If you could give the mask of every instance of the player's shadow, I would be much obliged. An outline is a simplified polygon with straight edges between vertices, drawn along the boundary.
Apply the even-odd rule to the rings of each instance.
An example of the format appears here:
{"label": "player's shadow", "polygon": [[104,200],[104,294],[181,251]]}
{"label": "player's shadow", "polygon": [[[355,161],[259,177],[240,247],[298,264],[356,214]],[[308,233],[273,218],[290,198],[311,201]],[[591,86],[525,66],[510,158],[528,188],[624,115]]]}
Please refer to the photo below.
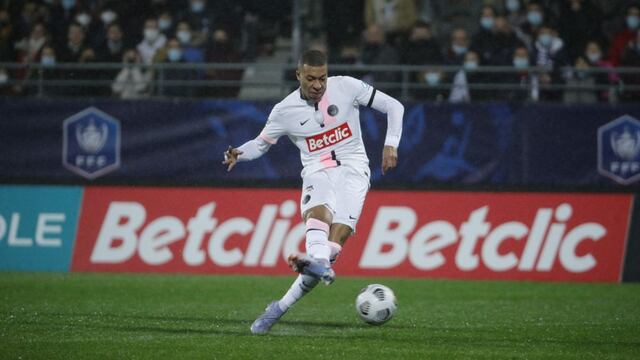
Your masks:
{"label": "player's shadow", "polygon": [[[81,317],[89,320],[81,325],[87,329],[98,328],[113,331],[153,333],[174,334],[254,336],[248,329],[254,319],[246,319],[223,317],[168,316],[131,314],[101,313],[41,313],[40,316],[48,317],[53,320],[71,317]],[[376,327],[360,322],[353,322],[290,320],[283,319],[278,324],[277,329],[289,328],[287,332],[275,331],[273,335],[286,336],[289,331],[297,328],[296,333],[303,328],[307,330],[315,328],[328,330],[355,329],[367,329]],[[407,329],[414,327],[406,326],[392,323],[384,324],[384,328]],[[352,333],[352,337],[370,338],[373,334],[365,332],[360,336]],[[105,325],[104,320],[114,320]],[[333,337],[329,334],[322,334],[326,337]],[[95,323],[92,323],[91,319],[95,319]],[[380,333],[381,339],[385,336]],[[144,322],[154,323],[148,325]],[[336,336],[337,339],[343,336]]]}

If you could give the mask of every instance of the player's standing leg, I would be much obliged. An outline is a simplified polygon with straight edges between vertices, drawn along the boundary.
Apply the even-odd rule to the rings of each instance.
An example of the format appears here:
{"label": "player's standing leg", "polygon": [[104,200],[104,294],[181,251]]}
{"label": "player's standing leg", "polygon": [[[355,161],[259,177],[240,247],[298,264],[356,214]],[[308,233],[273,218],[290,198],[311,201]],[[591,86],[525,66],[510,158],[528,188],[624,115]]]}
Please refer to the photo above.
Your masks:
{"label": "player's standing leg", "polygon": [[[263,314],[252,324],[251,329],[253,333],[259,334],[268,332],[275,323],[296,303],[316,286],[320,280],[328,284],[333,281],[335,274],[331,268],[342,248],[337,242],[343,243],[351,233],[351,228],[343,224],[330,225],[333,219],[333,208],[336,208],[335,188],[336,184],[331,184],[327,173],[318,173],[304,179],[301,203],[301,208],[307,229],[305,245],[307,255],[302,257],[296,255],[290,256],[288,260],[292,268],[300,273],[292,285],[279,301],[274,301],[268,305]],[[339,178],[339,172],[335,172],[331,178]],[[335,241],[329,241],[330,234]]]}
{"label": "player's standing leg", "polygon": [[307,255],[303,257],[293,256],[288,259],[300,274],[280,301],[274,301],[268,305],[264,312],[251,326],[251,331],[255,334],[262,334],[268,332],[271,328],[288,310],[294,304],[315,287],[321,280],[327,284],[332,283],[335,275],[330,265],[332,249],[335,253],[335,247],[330,247],[328,239],[330,230],[331,212],[325,206],[321,205],[305,211],[306,225],[307,229],[305,246]]}

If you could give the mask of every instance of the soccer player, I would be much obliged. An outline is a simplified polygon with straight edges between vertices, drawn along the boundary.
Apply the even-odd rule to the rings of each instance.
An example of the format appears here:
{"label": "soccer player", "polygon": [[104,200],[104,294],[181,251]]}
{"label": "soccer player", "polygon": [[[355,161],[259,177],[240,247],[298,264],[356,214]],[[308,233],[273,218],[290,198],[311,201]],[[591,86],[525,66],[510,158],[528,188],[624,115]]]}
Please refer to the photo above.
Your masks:
{"label": "soccer player", "polygon": [[348,76],[328,77],[326,54],[317,50],[310,50],[301,55],[296,72],[300,87],[274,106],[260,135],[237,148],[230,147],[224,154],[223,164],[228,165],[228,172],[239,162],[253,160],[265,154],[284,134],[300,149],[303,166],[302,175],[303,181],[300,208],[306,227],[306,255],[291,254],[288,259],[289,266],[300,274],[282,298],[269,304],[264,312],[250,327],[254,334],[266,333],[292,306],[321,281],[328,285],[334,281],[335,273],[331,266],[338,256],[347,238],[354,233],[370,183],[369,161],[363,144],[359,115],[359,106],[367,106],[387,114],[387,132],[382,155],[382,174],[386,173],[397,166],[397,149],[401,137],[404,108],[400,102],[366,83]]}

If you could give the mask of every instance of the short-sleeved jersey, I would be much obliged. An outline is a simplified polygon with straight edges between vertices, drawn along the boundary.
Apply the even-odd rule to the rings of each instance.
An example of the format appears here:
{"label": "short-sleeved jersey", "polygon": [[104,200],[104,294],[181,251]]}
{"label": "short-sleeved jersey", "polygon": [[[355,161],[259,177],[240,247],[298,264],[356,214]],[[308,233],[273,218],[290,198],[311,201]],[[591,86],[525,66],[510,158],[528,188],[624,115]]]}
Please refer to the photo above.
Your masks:
{"label": "short-sleeved jersey", "polygon": [[376,92],[374,88],[365,82],[346,76],[328,77],[325,92],[320,102],[316,103],[303,99],[299,88],[273,107],[266,124],[259,137],[270,144],[275,144],[280,137],[286,135],[300,149],[301,161],[303,165],[302,176],[312,173],[321,169],[343,165],[349,165],[359,169],[367,169],[369,162],[362,139],[359,112],[359,106],[371,106]]}

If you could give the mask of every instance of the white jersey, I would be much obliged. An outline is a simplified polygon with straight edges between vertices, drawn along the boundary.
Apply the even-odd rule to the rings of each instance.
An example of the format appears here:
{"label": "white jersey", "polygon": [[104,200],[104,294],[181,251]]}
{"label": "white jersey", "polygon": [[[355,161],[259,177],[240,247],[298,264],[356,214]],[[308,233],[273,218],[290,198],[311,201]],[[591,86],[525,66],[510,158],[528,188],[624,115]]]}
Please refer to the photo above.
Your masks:
{"label": "white jersey", "polygon": [[359,113],[359,106],[371,106],[376,95],[376,90],[366,83],[348,76],[334,76],[327,79],[326,90],[320,102],[316,103],[303,99],[299,89],[295,90],[272,109],[267,122],[258,138],[270,144],[275,144],[281,136],[286,135],[299,148],[303,165],[302,176],[330,167],[335,167],[343,164],[352,166],[358,169],[367,169],[369,161],[363,144]]}

